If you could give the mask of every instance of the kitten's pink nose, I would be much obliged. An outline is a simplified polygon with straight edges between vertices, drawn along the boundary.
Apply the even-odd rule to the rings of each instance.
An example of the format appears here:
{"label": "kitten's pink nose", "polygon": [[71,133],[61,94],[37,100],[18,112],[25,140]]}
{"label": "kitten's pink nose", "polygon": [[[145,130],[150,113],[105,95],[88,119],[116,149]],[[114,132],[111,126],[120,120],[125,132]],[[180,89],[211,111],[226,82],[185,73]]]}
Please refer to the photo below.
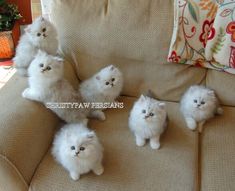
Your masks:
{"label": "kitten's pink nose", "polygon": [[79,151],[74,154],[78,155],[79,153]]}

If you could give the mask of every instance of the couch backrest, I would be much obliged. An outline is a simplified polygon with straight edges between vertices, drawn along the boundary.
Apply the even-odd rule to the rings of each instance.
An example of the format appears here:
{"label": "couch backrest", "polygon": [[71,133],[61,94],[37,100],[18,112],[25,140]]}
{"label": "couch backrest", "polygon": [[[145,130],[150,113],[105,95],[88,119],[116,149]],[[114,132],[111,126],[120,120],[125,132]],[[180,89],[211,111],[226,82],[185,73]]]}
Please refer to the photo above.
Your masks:
{"label": "couch backrest", "polygon": [[125,79],[123,94],[131,96],[138,96],[149,89],[153,90],[159,99],[173,101],[179,101],[182,94],[191,84],[205,84],[207,71],[206,69],[177,64],[167,64],[166,59],[173,29],[173,18],[174,14],[173,7],[173,0],[76,0],[57,0],[52,2],[52,12],[51,17],[59,31],[59,38],[62,52],[66,58],[76,66],[77,73],[80,79],[83,80],[89,77],[105,66],[111,64],[115,64],[123,71]]}

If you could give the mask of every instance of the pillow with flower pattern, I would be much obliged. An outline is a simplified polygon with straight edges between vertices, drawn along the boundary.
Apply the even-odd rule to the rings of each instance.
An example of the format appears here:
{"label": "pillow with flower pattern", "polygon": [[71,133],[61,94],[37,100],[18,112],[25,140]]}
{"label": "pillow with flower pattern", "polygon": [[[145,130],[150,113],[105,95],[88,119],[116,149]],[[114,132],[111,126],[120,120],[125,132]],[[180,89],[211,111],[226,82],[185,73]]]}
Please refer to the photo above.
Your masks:
{"label": "pillow with flower pattern", "polygon": [[169,62],[174,62],[184,64],[189,64],[209,68],[215,69],[235,74],[235,0],[175,0],[175,7],[174,29],[169,52],[168,59]]}

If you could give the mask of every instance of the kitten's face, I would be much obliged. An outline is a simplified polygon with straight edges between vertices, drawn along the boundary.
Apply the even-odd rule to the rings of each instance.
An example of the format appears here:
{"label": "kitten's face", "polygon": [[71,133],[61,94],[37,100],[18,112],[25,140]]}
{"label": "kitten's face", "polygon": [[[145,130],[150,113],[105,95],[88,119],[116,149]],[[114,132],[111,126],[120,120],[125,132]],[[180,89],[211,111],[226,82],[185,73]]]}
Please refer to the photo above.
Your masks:
{"label": "kitten's face", "polygon": [[95,138],[95,136],[94,132],[90,132],[88,133],[84,133],[79,135],[75,135],[71,134],[66,135],[66,154],[73,158],[85,158],[89,157],[92,153],[95,147],[93,142]]}
{"label": "kitten's face", "polygon": [[189,100],[188,101],[191,106],[196,109],[201,110],[203,111],[212,106],[215,104],[215,96],[213,91],[203,90],[199,91],[197,91],[193,93],[189,96]]}
{"label": "kitten's face", "polygon": [[48,21],[42,17],[40,17],[36,19],[30,26],[25,29],[26,32],[30,37],[34,44],[39,45],[41,45],[39,44],[45,42],[52,36],[56,36],[56,32],[53,25]]}
{"label": "kitten's face", "polygon": [[95,77],[96,81],[97,79],[97,84],[100,88],[100,89],[104,90],[108,90],[114,88],[114,87],[119,85],[123,82],[121,82],[122,78],[121,73],[118,68],[117,68],[112,65],[109,66],[101,70]]}
{"label": "kitten's face", "polygon": [[57,78],[62,78],[63,76],[63,60],[60,58],[49,55],[44,52],[39,51],[35,58],[32,62],[29,68],[29,76],[34,76],[46,78],[52,78],[50,79]]}
{"label": "kitten's face", "polygon": [[153,122],[157,120],[160,114],[164,111],[165,107],[165,104],[163,103],[148,97],[142,95],[136,103],[135,106],[135,114],[140,118],[146,121],[147,122]]}

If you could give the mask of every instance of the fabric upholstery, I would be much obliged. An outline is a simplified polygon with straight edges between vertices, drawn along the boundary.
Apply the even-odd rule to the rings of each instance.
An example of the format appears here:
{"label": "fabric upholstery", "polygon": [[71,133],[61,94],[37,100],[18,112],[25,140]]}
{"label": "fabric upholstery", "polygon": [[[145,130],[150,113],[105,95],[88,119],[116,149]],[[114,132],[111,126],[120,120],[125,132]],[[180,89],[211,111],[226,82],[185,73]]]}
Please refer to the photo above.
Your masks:
{"label": "fabric upholstery", "polygon": [[127,123],[129,111],[135,99],[126,97],[119,100],[124,102],[124,109],[111,109],[106,111],[107,119],[104,123],[94,120],[90,122],[90,127],[96,131],[104,147],[104,175],[98,176],[91,173],[82,176],[78,182],[74,182],[66,171],[58,164],[54,160],[51,155],[50,150],[46,155],[39,166],[34,176],[30,186],[30,191],[37,191],[54,190],[61,191],[68,190],[73,191],[77,190],[82,191],[94,190],[99,191],[115,191],[119,190],[126,191],[138,190],[159,191],[167,190],[168,191],[174,191],[178,190],[183,191],[195,190],[197,178],[197,172],[196,168],[197,160],[197,133],[190,131],[186,128],[182,118],[178,111],[180,106],[176,103],[167,103],[167,109],[169,112],[170,123],[167,130],[161,140],[161,148],[157,151],[150,148],[149,144],[141,148],[136,146],[133,134],[129,131]]}
{"label": "fabric upholstery", "polygon": [[38,103],[23,99],[21,96],[21,93],[26,86],[26,80],[21,77],[15,76],[1,89],[0,100],[0,104],[3,109],[0,110],[0,130],[1,134],[0,143],[0,153],[11,161],[21,173],[27,183],[29,183],[34,172],[41,159],[44,155],[47,150],[52,138],[55,126],[57,126],[59,120],[53,113],[48,110],[44,108],[44,106]]}
{"label": "fabric upholstery", "polygon": [[8,161],[5,157],[1,156],[0,157],[0,190],[3,191],[22,191],[26,191],[28,190],[28,186],[21,175],[15,167],[15,166]]}
{"label": "fabric upholstery", "polygon": [[206,78],[206,85],[211,88],[215,90],[222,104],[231,106],[235,106],[235,79],[234,75],[222,72],[220,72],[212,70],[208,70]]}
{"label": "fabric upholstery", "polygon": [[[59,36],[62,52],[68,60],[76,65],[77,72],[81,80],[88,78],[104,66],[111,64],[115,64],[123,71],[125,80],[123,94],[131,96],[137,96],[151,88],[160,99],[174,101],[178,101],[180,97],[187,87],[192,84],[204,83],[206,73],[206,69],[193,68],[183,65],[179,65],[165,64],[172,31],[173,21],[173,4],[171,0],[146,1],[138,0],[127,0],[123,1],[111,0],[90,0],[86,1],[78,0],[69,0],[67,1],[59,0],[52,3],[52,8],[51,19],[59,30]],[[60,16],[63,12],[63,17]]]}
{"label": "fabric upholstery", "polygon": [[235,189],[235,143],[234,134],[235,136],[235,107],[224,107],[224,116],[219,116],[212,120],[206,123],[206,127],[204,132],[201,138],[201,191],[234,191]]}

